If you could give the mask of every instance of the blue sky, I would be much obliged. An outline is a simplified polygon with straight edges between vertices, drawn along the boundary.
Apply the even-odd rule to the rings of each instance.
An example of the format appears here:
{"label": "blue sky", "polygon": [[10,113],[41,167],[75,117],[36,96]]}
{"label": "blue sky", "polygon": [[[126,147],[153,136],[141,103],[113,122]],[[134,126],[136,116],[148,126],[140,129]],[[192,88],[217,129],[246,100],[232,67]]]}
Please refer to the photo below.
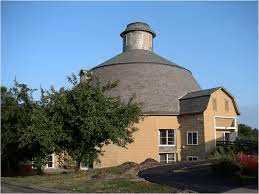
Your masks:
{"label": "blue sky", "polygon": [[241,111],[240,122],[257,127],[257,115],[258,106],[257,61],[258,45],[257,36],[257,2],[6,2],[2,3],[2,56],[1,67],[2,75],[1,80],[3,85],[12,86],[14,78],[27,84],[33,88],[48,88],[52,85],[58,88],[66,84],[66,77],[73,72],[78,73],[80,69],[88,69],[121,52],[122,48],[122,42],[119,35],[129,22],[140,21],[147,22],[158,35],[154,40],[154,51],[174,62],[192,71],[193,74],[203,89],[219,86],[225,86],[236,98]]}

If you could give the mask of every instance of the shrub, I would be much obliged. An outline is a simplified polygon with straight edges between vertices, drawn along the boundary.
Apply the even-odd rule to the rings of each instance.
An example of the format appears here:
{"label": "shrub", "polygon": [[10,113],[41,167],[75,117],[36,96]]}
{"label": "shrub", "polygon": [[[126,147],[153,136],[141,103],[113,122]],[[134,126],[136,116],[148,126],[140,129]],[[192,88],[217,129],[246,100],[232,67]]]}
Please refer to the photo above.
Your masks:
{"label": "shrub", "polygon": [[256,155],[249,155],[242,153],[241,152],[238,156],[239,163],[241,164],[242,168],[242,174],[251,175],[258,175],[258,156]]}
{"label": "shrub", "polygon": [[231,160],[222,160],[215,162],[215,163],[212,167],[213,171],[217,174],[227,176],[233,176],[239,173],[240,173],[241,168],[239,164],[235,161]]}
{"label": "shrub", "polygon": [[258,141],[245,138],[243,138],[239,137],[235,142],[234,147],[235,152],[243,152],[249,154],[259,153],[258,152]]}
{"label": "shrub", "polygon": [[233,176],[240,173],[241,169],[241,167],[237,160],[235,153],[230,149],[219,148],[216,152],[214,157],[216,160],[214,164],[212,166],[213,171],[217,174],[227,176]]}

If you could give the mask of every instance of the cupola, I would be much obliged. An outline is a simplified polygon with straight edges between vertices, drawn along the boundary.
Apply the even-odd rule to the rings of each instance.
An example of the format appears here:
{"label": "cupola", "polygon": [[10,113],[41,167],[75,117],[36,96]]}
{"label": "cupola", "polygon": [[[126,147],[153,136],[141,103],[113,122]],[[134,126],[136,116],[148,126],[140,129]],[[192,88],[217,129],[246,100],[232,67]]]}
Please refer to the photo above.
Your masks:
{"label": "cupola", "polygon": [[128,24],[126,28],[120,35],[123,39],[123,52],[131,50],[139,49],[152,51],[153,49],[153,39],[156,35],[154,31],[152,30],[148,24],[141,22],[136,22]]}

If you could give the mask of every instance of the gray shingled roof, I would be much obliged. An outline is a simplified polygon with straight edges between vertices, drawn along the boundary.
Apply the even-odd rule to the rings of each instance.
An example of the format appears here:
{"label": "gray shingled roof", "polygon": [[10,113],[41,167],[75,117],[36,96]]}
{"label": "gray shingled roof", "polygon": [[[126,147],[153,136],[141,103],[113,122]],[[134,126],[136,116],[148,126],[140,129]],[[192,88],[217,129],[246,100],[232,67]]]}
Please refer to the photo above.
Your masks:
{"label": "gray shingled roof", "polygon": [[[192,75],[190,71],[158,55],[152,51],[141,49],[134,50],[128,50],[123,52],[95,67],[90,70],[93,74],[93,79],[97,78],[97,81],[104,84],[108,81],[119,80],[119,85],[115,88],[107,92],[108,95],[113,96],[119,96],[123,102],[127,102],[132,96],[136,95],[136,101],[142,104],[142,110],[144,114],[155,115],[172,115],[179,114],[180,110],[179,102],[179,98],[188,92],[200,90],[200,87]],[[154,38],[155,34],[147,24],[140,22],[136,22],[128,25],[124,32],[121,33],[122,38],[127,32],[134,31],[146,31],[151,33]]]}
{"label": "gray shingled roof", "polygon": [[214,88],[208,89],[196,91],[193,91],[188,93],[179,99],[183,100],[186,99],[199,97],[204,96],[209,96],[214,92],[219,89],[223,87],[216,87]]}
{"label": "gray shingled roof", "polygon": [[128,24],[126,28],[120,35],[122,37],[127,33],[133,31],[143,31],[150,32],[153,36],[154,37],[156,36],[155,32],[152,30],[148,24],[141,22],[136,22]]}
{"label": "gray shingled roof", "polygon": [[201,96],[193,98],[189,98],[182,100],[181,98],[180,103],[180,114],[188,114],[201,113],[205,111],[207,107],[210,97],[211,96],[206,95],[205,96]]}
{"label": "gray shingled roof", "polygon": [[224,88],[222,87],[218,87],[214,88],[202,90],[191,92],[189,92],[178,100],[180,100],[180,114],[188,114],[201,113],[205,111],[207,107],[210,97],[211,94],[216,91],[220,89],[221,89],[225,92],[232,98],[237,114],[240,114],[237,104],[234,97]]}
{"label": "gray shingled roof", "polygon": [[188,92],[193,91],[200,90],[199,85],[193,77],[190,71],[158,55],[151,51],[143,50],[130,50],[122,53],[95,67],[91,70],[101,83],[104,83],[110,80],[119,80],[119,86],[110,91],[107,95],[116,96],[120,96],[123,101],[127,102],[132,95],[136,95],[136,100],[143,104],[143,113],[151,115],[172,115],[179,114],[180,109],[179,106],[179,98]]}
{"label": "gray shingled roof", "polygon": [[182,67],[162,57],[153,52],[154,51],[135,49],[137,50],[131,50],[123,52],[108,60],[93,68],[94,69],[105,66],[115,65],[122,64],[142,63],[162,64],[167,65],[175,66],[175,67],[183,69],[190,72],[191,73],[188,69]]}

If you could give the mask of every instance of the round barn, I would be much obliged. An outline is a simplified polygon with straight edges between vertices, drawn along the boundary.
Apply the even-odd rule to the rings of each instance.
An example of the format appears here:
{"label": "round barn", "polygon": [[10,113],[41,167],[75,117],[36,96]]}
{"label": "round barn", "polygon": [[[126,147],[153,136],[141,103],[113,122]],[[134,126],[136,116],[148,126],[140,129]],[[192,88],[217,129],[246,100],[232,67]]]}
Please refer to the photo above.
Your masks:
{"label": "round barn", "polygon": [[118,165],[127,161],[131,161],[139,163],[148,158],[152,158],[160,162],[165,163],[187,160],[194,160],[205,159],[215,148],[218,142],[230,142],[234,140],[237,134],[237,117],[239,114],[238,108],[234,98],[227,90],[222,87],[218,87],[202,90],[192,74],[191,71],[160,56],[153,51],[153,40],[157,34],[152,30],[148,24],[140,22],[129,23],[126,28],[120,35],[123,41],[123,48],[121,53],[89,70],[103,83],[114,80],[119,80],[119,85],[111,91],[108,95],[115,96],[120,96],[125,103],[135,94],[136,100],[142,104],[144,119],[135,125],[139,130],[134,133],[134,142],[123,148],[111,144],[104,147],[104,154],[99,156],[100,163],[94,164],[94,167],[106,167]]}

